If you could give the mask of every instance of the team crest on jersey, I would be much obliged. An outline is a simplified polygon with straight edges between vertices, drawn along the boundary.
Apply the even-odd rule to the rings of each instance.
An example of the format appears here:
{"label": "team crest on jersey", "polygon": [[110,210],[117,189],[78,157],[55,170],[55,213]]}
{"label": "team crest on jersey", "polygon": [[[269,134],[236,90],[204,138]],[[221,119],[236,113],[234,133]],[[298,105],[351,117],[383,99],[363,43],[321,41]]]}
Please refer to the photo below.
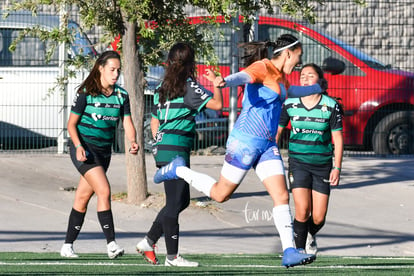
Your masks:
{"label": "team crest on jersey", "polygon": [[327,112],[328,110],[326,103],[325,105],[324,103],[321,109],[322,112]]}
{"label": "team crest on jersey", "polygon": [[273,154],[276,156],[279,156],[280,154],[279,149],[277,147],[273,147],[272,150],[273,150]]}

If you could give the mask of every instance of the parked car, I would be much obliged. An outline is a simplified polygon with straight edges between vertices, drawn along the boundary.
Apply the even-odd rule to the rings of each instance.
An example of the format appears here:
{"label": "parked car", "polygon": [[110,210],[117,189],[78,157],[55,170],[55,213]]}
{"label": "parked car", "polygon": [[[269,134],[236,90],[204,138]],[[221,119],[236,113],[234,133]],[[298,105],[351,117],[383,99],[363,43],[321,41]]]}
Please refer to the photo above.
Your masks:
{"label": "parked car", "polygon": [[[51,30],[59,25],[59,17],[47,14],[40,14],[34,16],[29,12],[11,12],[8,17],[4,18],[5,13],[0,10],[0,90],[8,95],[0,98],[0,148],[5,149],[38,148],[56,145],[58,136],[64,132],[67,119],[63,110],[71,104],[74,97],[76,88],[86,76],[87,72],[80,70],[76,70],[76,76],[68,80],[68,93],[64,97],[57,91],[50,93],[50,89],[54,89],[59,73],[59,49],[56,50],[49,63],[46,62],[47,51],[50,47],[50,41],[43,41],[37,37],[27,35],[17,46],[13,52],[8,49],[11,44],[18,36],[20,32],[26,28],[33,27],[38,27],[43,30]],[[76,22],[68,21],[68,28],[75,33],[75,40],[68,48],[66,54],[70,60],[75,54],[94,57],[97,53],[86,35],[82,33]]]}
{"label": "parked car", "polygon": [[[299,38],[303,45],[302,64],[315,63],[323,67],[328,84],[328,95],[341,98],[345,109],[344,124],[344,143],[346,147],[369,150],[373,150],[378,154],[414,154],[414,73],[396,69],[384,64],[372,57],[343,42],[312,27],[286,19],[262,16],[258,20],[258,40],[274,40],[282,34],[289,33]],[[222,75],[227,76],[230,72],[231,49],[227,39],[225,43],[217,39],[214,47],[220,61],[219,68]],[[239,36],[243,42],[248,40],[249,26],[244,26],[240,31]],[[295,71],[288,78],[292,84],[299,84],[299,72]],[[229,108],[229,90],[223,90],[224,107]],[[230,24],[223,23],[219,26],[226,35],[232,31]],[[241,107],[241,100],[244,92],[240,89],[238,93],[238,106]],[[195,24],[201,24],[201,17],[196,17],[191,21]],[[198,72],[203,72],[206,66],[201,63],[198,67]],[[202,84],[209,88],[209,83],[201,78]],[[224,22],[222,18],[218,18],[218,22]]]}
{"label": "parked car", "polygon": [[[325,72],[325,76],[328,81],[328,91],[329,95],[340,98],[344,106],[345,115],[343,123],[344,127],[344,144],[348,148],[371,150],[378,154],[414,154],[414,73],[396,69],[389,65],[386,65],[346,43],[306,24],[301,24],[292,20],[272,17],[260,16],[257,22],[258,41],[274,40],[282,34],[289,33],[299,38],[303,46],[302,64],[315,63],[321,66]],[[218,68],[223,76],[229,75],[233,55],[230,40],[232,29],[231,24],[225,22],[223,17],[216,17],[221,32],[216,31],[217,36],[214,41],[214,48],[219,60]],[[244,24],[240,18],[241,27],[239,33],[240,42],[247,42],[251,26]],[[229,109],[229,88],[223,89],[223,115],[227,117]],[[205,24],[204,17],[191,17],[190,24],[199,24],[201,33],[203,28],[211,26]],[[287,77],[292,84],[299,84],[299,74],[298,70]],[[239,88],[237,94],[237,105],[240,110],[243,96],[243,88]],[[199,74],[205,71],[207,62],[201,60],[197,66]],[[203,78],[199,78],[200,83],[211,90],[211,84]]]}

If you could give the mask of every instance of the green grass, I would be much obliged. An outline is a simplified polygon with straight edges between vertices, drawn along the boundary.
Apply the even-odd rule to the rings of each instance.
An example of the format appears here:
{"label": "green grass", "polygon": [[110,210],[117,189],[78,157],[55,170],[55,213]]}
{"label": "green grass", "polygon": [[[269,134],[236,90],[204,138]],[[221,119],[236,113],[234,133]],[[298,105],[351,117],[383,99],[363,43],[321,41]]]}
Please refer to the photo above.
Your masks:
{"label": "green grass", "polygon": [[[414,257],[337,257],[319,256],[313,264],[286,269],[280,266],[281,257],[277,255],[263,254],[254,254],[250,255],[244,254],[222,254],[218,255],[208,254],[185,255],[189,260],[198,261],[202,266],[195,268],[180,268],[148,265],[139,255],[129,254],[115,260],[109,260],[105,254],[82,254],[80,258],[74,259],[63,259],[56,253],[12,253],[0,252],[0,275],[167,275],[285,275],[404,275],[414,275]],[[161,255],[159,259],[163,263],[165,256]]]}

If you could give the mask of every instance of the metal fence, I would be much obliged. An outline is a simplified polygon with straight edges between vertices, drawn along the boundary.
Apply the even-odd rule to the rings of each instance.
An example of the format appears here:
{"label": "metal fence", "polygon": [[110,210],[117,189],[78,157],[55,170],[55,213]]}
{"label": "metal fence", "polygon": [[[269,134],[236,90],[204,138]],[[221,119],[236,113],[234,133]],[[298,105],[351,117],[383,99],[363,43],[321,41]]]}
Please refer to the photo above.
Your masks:
{"label": "metal fence", "polygon": [[[414,150],[414,95],[414,3],[407,1],[367,1],[367,8],[357,6],[351,1],[332,1],[317,8],[318,19],[315,25],[306,24],[297,19],[289,18],[280,14],[272,15],[260,12],[256,21],[251,24],[238,23],[237,43],[253,40],[274,40],[283,33],[291,33],[299,38],[303,45],[303,63],[315,63],[325,68],[329,95],[341,98],[345,109],[344,126],[344,137],[347,155],[401,155],[412,154]],[[84,79],[86,72],[80,72],[75,80],[71,80],[63,96],[60,92],[48,93],[54,87],[59,70],[57,66],[39,64],[48,45],[33,37],[25,39],[14,54],[8,51],[8,44],[19,31],[17,27],[4,26],[0,26],[0,90],[8,92],[6,97],[0,98],[0,152],[15,153],[39,152],[54,153],[58,151],[58,135],[68,138],[63,118],[67,118],[76,87]],[[224,108],[222,113],[206,111],[197,118],[197,141],[193,149],[202,150],[209,148],[224,147],[229,125],[228,117],[230,90],[224,89]],[[224,76],[230,73],[234,55],[241,57],[243,53],[232,50],[232,24],[221,24],[219,31],[224,35],[222,40],[218,35],[214,40],[215,50],[219,58],[219,69]],[[99,44],[102,31],[97,29],[87,31],[87,35],[99,53],[108,46]],[[146,78],[151,84],[149,91],[162,76],[162,67],[151,67]],[[114,146],[114,151],[123,151],[123,129],[119,128]],[[150,150],[149,120],[144,125],[146,148]],[[205,16],[202,11],[187,8],[189,16]],[[297,84],[299,79],[298,71],[288,76],[290,83]],[[79,22],[76,6],[72,6],[69,10],[73,20]],[[46,6],[42,13],[46,13],[52,23],[52,15],[55,11]],[[145,108],[149,113],[152,98],[148,92]],[[240,88],[237,92],[239,109],[244,91]],[[286,138],[280,146],[286,149],[288,132],[284,134]],[[204,61],[200,59],[199,70],[204,70]],[[239,69],[244,65],[239,58]],[[210,88],[206,82],[205,87]]]}

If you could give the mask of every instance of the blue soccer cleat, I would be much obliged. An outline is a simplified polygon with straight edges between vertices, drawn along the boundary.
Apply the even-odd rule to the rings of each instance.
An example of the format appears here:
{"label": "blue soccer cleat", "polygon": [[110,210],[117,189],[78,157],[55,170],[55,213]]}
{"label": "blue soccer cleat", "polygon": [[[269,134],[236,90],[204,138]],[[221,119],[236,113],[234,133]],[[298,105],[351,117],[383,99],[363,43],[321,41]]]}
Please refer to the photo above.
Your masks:
{"label": "blue soccer cleat", "polygon": [[316,255],[312,254],[306,254],[303,249],[298,249],[291,247],[284,250],[283,255],[282,262],[282,266],[285,266],[286,268],[293,267],[299,265],[303,265],[312,263],[316,258]]}
{"label": "blue soccer cleat", "polygon": [[176,171],[177,167],[183,166],[187,165],[185,163],[184,157],[178,156],[174,159],[168,164],[162,167],[158,170],[157,171],[154,176],[154,184],[158,184],[167,180],[171,180],[180,178],[176,175]]}

